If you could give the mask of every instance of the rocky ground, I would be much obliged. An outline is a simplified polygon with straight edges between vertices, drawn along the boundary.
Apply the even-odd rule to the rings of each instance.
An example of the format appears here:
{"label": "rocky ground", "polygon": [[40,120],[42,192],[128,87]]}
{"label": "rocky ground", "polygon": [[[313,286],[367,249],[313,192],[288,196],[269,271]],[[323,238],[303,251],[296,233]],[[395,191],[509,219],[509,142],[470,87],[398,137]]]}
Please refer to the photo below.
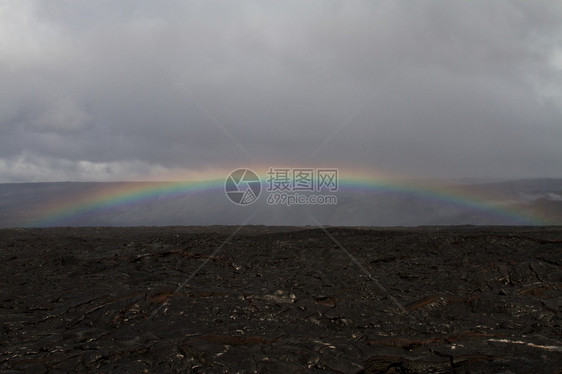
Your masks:
{"label": "rocky ground", "polygon": [[0,373],[126,372],[137,373],[189,372],[212,373],[421,373],[425,372],[486,373],[560,373],[562,368],[562,228],[486,227],[437,227],[398,229],[360,228],[277,228],[252,226],[235,233],[234,227],[69,228],[0,230]]}

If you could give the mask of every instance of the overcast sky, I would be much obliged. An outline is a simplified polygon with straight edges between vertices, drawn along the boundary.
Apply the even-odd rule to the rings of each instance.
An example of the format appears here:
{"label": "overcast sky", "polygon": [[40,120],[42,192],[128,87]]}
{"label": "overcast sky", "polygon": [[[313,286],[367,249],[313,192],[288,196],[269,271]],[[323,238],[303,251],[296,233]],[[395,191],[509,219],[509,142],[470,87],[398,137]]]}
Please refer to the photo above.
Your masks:
{"label": "overcast sky", "polygon": [[0,1],[0,182],[145,179],[183,170],[190,171],[269,164],[316,165],[327,167],[348,165],[414,177],[487,178],[562,177],[562,2],[552,1],[231,1],[7,1]]}

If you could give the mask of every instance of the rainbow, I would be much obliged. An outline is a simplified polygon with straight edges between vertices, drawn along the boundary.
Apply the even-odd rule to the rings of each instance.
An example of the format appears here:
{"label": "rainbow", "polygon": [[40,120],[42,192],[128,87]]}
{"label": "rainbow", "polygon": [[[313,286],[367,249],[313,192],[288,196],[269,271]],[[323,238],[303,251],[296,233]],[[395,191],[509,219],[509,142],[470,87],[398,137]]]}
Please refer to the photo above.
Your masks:
{"label": "rainbow", "polygon": [[343,180],[344,190],[368,191],[374,193],[388,193],[408,196],[442,205],[456,206],[504,219],[518,225],[555,225],[560,223],[541,213],[520,207],[512,201],[501,201],[501,196],[495,196],[479,192],[471,187],[465,185],[437,186],[411,181],[375,181],[371,179],[358,178],[360,179]]}
{"label": "rainbow", "polygon": [[[30,213],[31,218],[23,224],[27,227],[38,227],[62,225],[70,220],[103,210],[127,207],[158,199],[188,196],[203,192],[214,191],[222,198],[226,198],[223,190],[225,178],[231,170],[224,172],[215,172],[191,181],[180,180],[168,182],[116,182],[87,188],[83,193],[79,193],[74,196],[67,196],[48,202]],[[351,169],[348,173],[345,169],[340,168],[339,183],[340,191],[348,192],[387,193],[399,194],[443,205],[462,207],[508,220],[516,224],[531,225],[548,225],[561,224],[536,211],[532,212],[509,202],[501,202],[501,197],[486,195],[473,188],[465,186],[437,187],[431,185],[409,181],[380,173],[375,174]],[[253,168],[264,181],[268,168]]]}
{"label": "rainbow", "polygon": [[77,196],[52,201],[42,206],[32,214],[33,218],[25,223],[25,227],[34,227],[53,226],[73,218],[89,214],[100,210],[133,206],[140,203],[162,198],[171,198],[193,194],[205,191],[222,189],[225,181],[221,178],[209,180],[189,182],[116,182],[102,185],[98,188],[92,188]]}

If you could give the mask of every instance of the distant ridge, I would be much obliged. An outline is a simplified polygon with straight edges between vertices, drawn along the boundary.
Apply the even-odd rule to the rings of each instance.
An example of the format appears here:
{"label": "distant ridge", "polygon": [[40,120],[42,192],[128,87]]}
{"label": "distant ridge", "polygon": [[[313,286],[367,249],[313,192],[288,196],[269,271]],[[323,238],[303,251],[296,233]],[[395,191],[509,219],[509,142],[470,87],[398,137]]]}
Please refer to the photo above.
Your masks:
{"label": "distant ridge", "polygon": [[[418,188],[394,187],[399,185],[368,184],[360,185],[343,183],[337,194],[338,204],[331,206],[269,206],[262,195],[254,204],[241,207],[231,203],[225,195],[221,180],[196,183],[168,182],[70,182],[8,183],[0,184],[0,227],[104,226],[226,225],[240,224],[257,208],[258,212],[250,223],[269,225],[312,225],[307,211],[327,225],[360,226],[477,225],[562,225],[562,179],[542,178],[505,181],[471,180],[427,180],[418,182]],[[480,199],[477,204],[457,196],[470,196]],[[439,191],[448,191],[449,197]]]}

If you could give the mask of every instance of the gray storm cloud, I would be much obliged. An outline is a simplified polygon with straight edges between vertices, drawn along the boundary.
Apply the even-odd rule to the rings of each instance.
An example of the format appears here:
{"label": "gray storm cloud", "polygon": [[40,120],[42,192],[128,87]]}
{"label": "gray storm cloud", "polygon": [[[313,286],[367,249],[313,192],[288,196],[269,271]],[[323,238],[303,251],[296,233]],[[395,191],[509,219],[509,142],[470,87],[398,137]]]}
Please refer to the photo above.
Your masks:
{"label": "gray storm cloud", "polygon": [[[121,2],[3,1],[0,10],[0,181],[77,180],[122,180],[172,169],[200,169],[235,163],[295,163],[301,161],[352,165],[426,177],[554,177],[562,175],[562,43],[561,4],[549,1],[371,2],[243,2],[219,1],[173,2],[125,1]],[[250,159],[220,127],[227,129],[253,155]]]}

